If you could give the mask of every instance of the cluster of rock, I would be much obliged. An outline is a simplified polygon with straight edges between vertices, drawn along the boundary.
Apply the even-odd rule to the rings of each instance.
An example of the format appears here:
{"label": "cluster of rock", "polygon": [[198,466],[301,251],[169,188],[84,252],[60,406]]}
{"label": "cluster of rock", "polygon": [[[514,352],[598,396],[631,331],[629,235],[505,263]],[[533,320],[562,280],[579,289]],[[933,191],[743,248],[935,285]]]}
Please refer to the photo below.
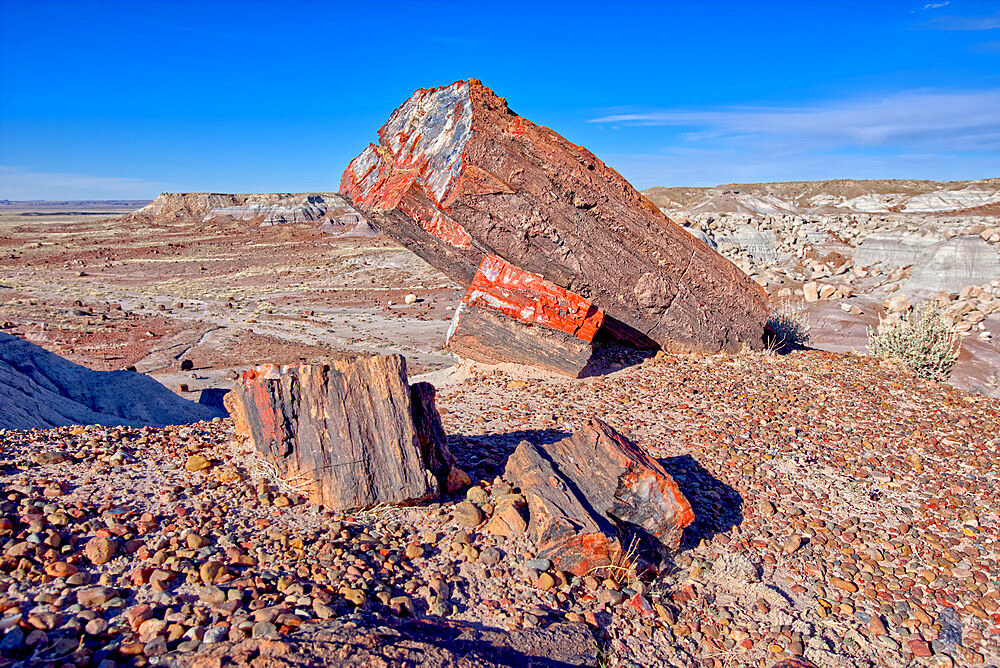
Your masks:
{"label": "cluster of rock", "polygon": [[[405,358],[395,355],[323,364],[259,367],[244,373],[226,399],[238,435],[248,440],[281,480],[316,504],[338,511],[431,500],[470,484],[469,476],[456,467],[434,403],[435,389],[427,383],[407,384]],[[646,546],[670,552],[678,547],[684,527],[693,521],[692,508],[670,476],[648,452],[593,418],[582,430],[554,444],[542,447],[524,440],[508,461],[504,478],[520,493],[506,495],[492,512],[486,532],[512,537],[528,533],[542,557],[556,564],[558,569],[582,576],[596,568],[619,567],[631,557],[622,537],[646,540]],[[470,528],[482,523],[483,515],[472,505],[465,510]]]}
{"label": "cluster of rock", "polygon": [[776,299],[800,299],[808,303],[828,301],[839,302],[840,310],[855,315],[864,314],[863,304],[852,298],[869,295],[880,301],[889,324],[920,301],[933,300],[945,309],[955,324],[955,331],[966,337],[974,333],[985,340],[992,338],[983,321],[997,312],[993,292],[1000,269],[1000,227],[995,216],[979,215],[964,217],[936,215],[762,215],[704,213],[683,217],[685,228],[730,259]]}
{"label": "cluster of rock", "polygon": [[[1000,313],[1000,278],[980,286],[967,286],[958,292],[941,291],[932,299],[933,303],[942,308],[946,317],[953,323],[955,332],[962,336],[978,335],[979,339],[988,340],[992,339],[992,334],[985,328],[985,322],[988,317]],[[882,305],[886,312],[885,323],[892,323],[899,320],[905,312],[909,311],[914,305],[908,296],[901,294],[883,300]]]}
{"label": "cluster of rock", "polygon": [[869,290],[882,287],[888,292],[900,287],[911,293],[926,293],[930,296],[942,289],[959,292],[965,286],[987,283],[1000,273],[1000,229],[994,216],[949,217],[945,216],[879,216],[868,214],[844,215],[764,215],[758,216],[712,213],[677,217],[689,231],[731,260],[774,297],[804,296],[803,283],[820,281],[838,288]]}

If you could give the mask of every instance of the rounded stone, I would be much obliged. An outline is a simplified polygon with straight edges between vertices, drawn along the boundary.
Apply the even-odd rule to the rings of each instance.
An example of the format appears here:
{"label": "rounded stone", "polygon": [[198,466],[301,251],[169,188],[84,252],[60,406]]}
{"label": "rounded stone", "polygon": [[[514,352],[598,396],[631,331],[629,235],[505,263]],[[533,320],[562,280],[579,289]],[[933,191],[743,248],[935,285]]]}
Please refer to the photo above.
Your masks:
{"label": "rounded stone", "polygon": [[472,503],[466,501],[458,504],[453,512],[453,516],[456,522],[462,526],[469,528],[477,527],[483,520],[483,514],[481,510]]}
{"label": "rounded stone", "polygon": [[85,547],[85,553],[89,560],[96,565],[102,565],[109,562],[113,558],[117,551],[117,543],[106,537],[98,536],[89,540]]}

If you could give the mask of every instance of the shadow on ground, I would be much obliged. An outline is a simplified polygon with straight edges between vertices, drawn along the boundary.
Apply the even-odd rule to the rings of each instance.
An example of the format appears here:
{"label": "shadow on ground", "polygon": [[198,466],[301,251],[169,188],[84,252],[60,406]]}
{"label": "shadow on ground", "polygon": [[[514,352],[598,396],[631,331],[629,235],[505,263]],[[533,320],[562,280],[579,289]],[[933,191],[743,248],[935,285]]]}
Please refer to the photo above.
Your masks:
{"label": "shadow on ground", "polygon": [[659,460],[664,469],[672,476],[691,505],[696,519],[685,529],[680,546],[681,551],[696,547],[702,539],[711,540],[716,534],[725,532],[743,522],[743,498],[736,490],[717,479],[688,454]]}
{"label": "shadow on ground", "polygon": [[503,474],[507,459],[514,451],[519,443],[525,440],[538,445],[547,445],[572,435],[567,431],[556,429],[539,429],[537,430],[521,430],[500,434],[488,434],[472,436],[462,435],[449,435],[449,447],[458,460],[458,465],[469,474],[474,483],[484,480],[492,480],[495,476]]}
{"label": "shadow on ground", "polygon": [[178,658],[178,665],[191,668],[224,665],[238,668],[283,666],[287,668],[323,665],[356,666],[386,665],[431,666],[442,668],[465,666],[508,666],[520,668],[563,668],[599,665],[598,647],[591,631],[583,624],[556,623],[546,627],[514,630],[474,628],[461,622],[404,620],[390,617],[367,616],[355,622],[328,621],[276,641],[255,639],[234,643],[225,642],[206,647],[197,654]]}
{"label": "shadow on ground", "polygon": [[656,344],[642,348],[612,343],[603,343],[598,345],[591,359],[581,372],[579,377],[584,378],[602,376],[626,368],[638,365],[656,354]]}

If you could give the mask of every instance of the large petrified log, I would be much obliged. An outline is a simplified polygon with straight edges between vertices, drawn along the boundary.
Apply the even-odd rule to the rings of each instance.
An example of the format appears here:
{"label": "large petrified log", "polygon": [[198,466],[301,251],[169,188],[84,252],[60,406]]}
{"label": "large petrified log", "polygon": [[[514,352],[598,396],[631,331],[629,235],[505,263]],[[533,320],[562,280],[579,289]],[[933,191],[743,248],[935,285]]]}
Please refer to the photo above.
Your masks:
{"label": "large petrified log", "polygon": [[399,504],[437,497],[447,486],[454,464],[434,402],[434,387],[426,383],[407,384],[405,358],[396,354],[321,364],[304,364],[288,366],[264,365],[243,374],[225,400],[239,433],[250,438],[259,454],[276,468],[281,479],[307,494],[312,502],[337,510],[371,507],[380,503]]}
{"label": "large petrified log", "polygon": [[604,422],[592,418],[584,427],[565,439],[547,446],[537,446],[523,440],[508,460],[504,477],[519,488],[526,499],[529,515],[527,534],[539,550],[539,556],[551,559],[557,568],[581,575],[595,568],[614,564],[624,558],[621,536],[631,534],[654,542],[667,551],[678,549],[684,528],[694,520],[692,508],[672,478],[648,452],[616,432]]}
{"label": "large petrified log", "polygon": [[[485,255],[493,255],[520,270],[537,276],[607,313],[601,327],[621,339],[650,340],[670,351],[717,351],[760,346],[767,307],[762,289],[730,262],[672,222],[619,175],[587,150],[521,117],[507,107],[506,102],[475,79],[435,89],[421,89],[394,112],[379,132],[380,145],[371,145],[350,163],[342,176],[341,191],[381,229],[462,284],[471,286]],[[545,312],[542,319],[532,324],[559,330]],[[497,335],[490,331],[482,347],[490,347]],[[465,325],[471,336],[479,335],[468,320]]]}

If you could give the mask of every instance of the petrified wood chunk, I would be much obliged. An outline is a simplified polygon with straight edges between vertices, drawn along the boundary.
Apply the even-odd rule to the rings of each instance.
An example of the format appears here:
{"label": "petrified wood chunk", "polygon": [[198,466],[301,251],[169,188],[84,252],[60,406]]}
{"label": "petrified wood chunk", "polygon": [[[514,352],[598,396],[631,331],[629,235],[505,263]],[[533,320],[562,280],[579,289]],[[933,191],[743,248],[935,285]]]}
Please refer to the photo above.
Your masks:
{"label": "petrified wood chunk", "polygon": [[482,261],[452,320],[447,337],[447,346],[460,356],[488,363],[509,362],[528,363],[576,376],[586,367],[593,353],[593,339],[603,323],[604,314],[590,302],[534,274],[523,271],[492,255],[487,255]]}
{"label": "petrified wood chunk", "polygon": [[379,132],[380,145],[369,145],[344,171],[340,191],[378,227],[463,285],[470,285],[485,254],[491,254],[526,272],[530,272],[590,302],[617,322],[628,326],[670,351],[739,349],[743,344],[759,348],[767,311],[766,295],[760,287],[730,262],[675,224],[617,173],[585,149],[515,114],[502,99],[475,79],[435,89],[420,89],[393,113]]}
{"label": "petrified wood chunk", "polygon": [[596,567],[613,564],[622,557],[621,534],[636,533],[647,539],[655,539],[665,550],[677,550],[683,530],[694,518],[692,508],[672,478],[648,452],[616,432],[600,420],[592,418],[581,430],[554,444],[538,447],[524,440],[508,460],[504,477],[519,488],[526,499],[529,513],[528,534],[539,550],[539,555],[551,559],[557,568],[581,575]]}
{"label": "petrified wood chunk", "polygon": [[400,354],[321,364],[306,364],[287,366],[265,365],[244,373],[226,400],[238,433],[250,437],[258,453],[274,466],[282,479],[308,495],[311,501],[338,510],[370,507],[380,503],[399,504],[437,497],[445,487],[454,462],[434,403],[435,389],[427,383],[407,384],[405,360]]}

